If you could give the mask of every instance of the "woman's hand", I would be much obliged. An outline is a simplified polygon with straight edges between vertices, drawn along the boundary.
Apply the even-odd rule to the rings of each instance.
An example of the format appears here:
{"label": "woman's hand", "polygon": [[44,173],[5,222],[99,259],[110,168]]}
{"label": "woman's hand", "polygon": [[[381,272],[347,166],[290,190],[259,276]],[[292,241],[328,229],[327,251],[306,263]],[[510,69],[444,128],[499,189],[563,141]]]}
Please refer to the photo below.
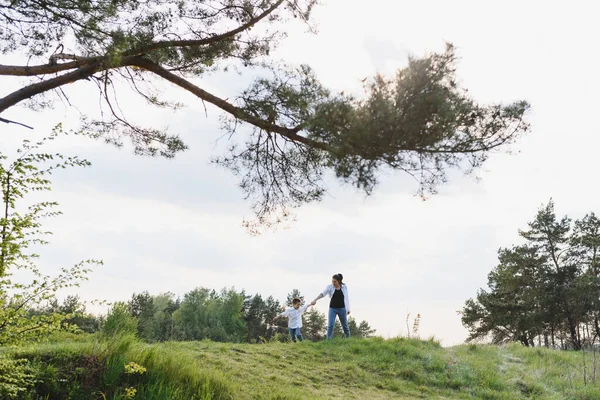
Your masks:
{"label": "woman's hand", "polygon": [[350,315],[350,311],[347,311],[347,315]]}

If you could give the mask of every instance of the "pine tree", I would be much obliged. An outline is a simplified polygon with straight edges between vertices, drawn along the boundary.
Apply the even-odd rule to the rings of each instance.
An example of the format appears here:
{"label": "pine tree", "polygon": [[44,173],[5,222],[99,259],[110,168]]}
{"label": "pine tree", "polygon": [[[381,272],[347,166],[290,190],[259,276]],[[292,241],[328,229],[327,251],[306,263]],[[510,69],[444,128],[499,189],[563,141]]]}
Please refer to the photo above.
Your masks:
{"label": "pine tree", "polygon": [[302,304],[304,303],[304,297],[300,292],[298,289],[293,289],[287,296],[286,302],[286,306],[291,307],[293,299],[296,298],[300,299]]}

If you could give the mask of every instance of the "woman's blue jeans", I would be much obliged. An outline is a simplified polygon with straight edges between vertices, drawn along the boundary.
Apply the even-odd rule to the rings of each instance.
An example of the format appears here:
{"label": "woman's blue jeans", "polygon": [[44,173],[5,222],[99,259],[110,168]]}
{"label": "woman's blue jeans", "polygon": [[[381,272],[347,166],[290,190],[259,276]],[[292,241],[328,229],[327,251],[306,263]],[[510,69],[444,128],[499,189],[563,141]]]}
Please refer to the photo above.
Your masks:
{"label": "woman's blue jeans", "polygon": [[336,316],[339,316],[340,321],[341,325],[346,337],[350,337],[350,331],[348,326],[346,308],[329,308],[328,322],[327,335],[328,340],[332,338],[334,325],[335,324]]}

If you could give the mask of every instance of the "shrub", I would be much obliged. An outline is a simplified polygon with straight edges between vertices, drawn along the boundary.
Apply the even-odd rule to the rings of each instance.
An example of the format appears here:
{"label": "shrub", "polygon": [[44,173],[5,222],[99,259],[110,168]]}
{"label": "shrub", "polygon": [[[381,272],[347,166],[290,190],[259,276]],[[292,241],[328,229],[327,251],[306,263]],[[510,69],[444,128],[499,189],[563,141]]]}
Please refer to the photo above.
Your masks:
{"label": "shrub", "polygon": [[23,359],[11,359],[0,355],[0,398],[5,399],[14,399],[19,398],[21,394],[25,393],[34,385],[34,378],[29,369],[27,360]]}
{"label": "shrub", "polygon": [[105,322],[102,327],[102,334],[106,337],[111,338],[116,336],[133,335],[137,335],[137,320],[131,314],[126,304],[121,302],[119,302],[114,304],[108,314]]}

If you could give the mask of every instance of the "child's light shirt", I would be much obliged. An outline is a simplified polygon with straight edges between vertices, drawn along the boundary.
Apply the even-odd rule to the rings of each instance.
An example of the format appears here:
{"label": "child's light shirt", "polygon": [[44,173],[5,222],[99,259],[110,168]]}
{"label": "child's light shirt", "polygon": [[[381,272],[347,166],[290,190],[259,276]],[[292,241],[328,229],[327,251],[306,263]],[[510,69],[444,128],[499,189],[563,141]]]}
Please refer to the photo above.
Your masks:
{"label": "child's light shirt", "polygon": [[310,304],[295,309],[292,307],[288,309],[279,315],[281,317],[287,316],[289,321],[288,322],[288,328],[292,329],[297,328],[302,328],[302,315],[310,306]]}

